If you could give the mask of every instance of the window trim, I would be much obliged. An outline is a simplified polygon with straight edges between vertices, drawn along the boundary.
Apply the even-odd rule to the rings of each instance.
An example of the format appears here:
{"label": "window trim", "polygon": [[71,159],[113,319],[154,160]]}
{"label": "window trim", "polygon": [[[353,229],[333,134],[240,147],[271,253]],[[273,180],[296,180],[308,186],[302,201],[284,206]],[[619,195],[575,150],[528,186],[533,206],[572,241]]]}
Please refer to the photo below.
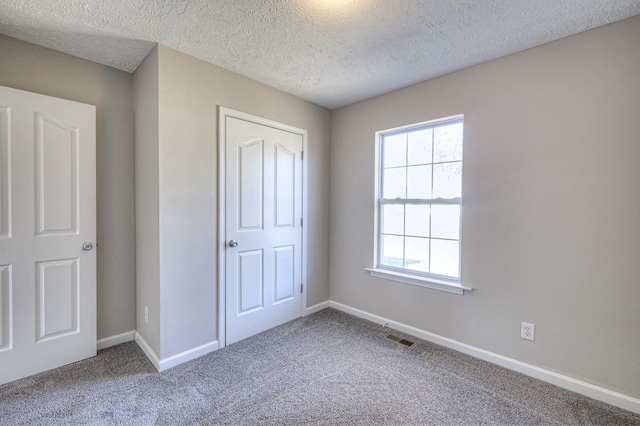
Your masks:
{"label": "window trim", "polygon": [[386,204],[429,204],[458,205],[462,207],[462,197],[447,199],[440,198],[428,199],[382,199],[382,173],[384,157],[382,151],[382,144],[383,138],[397,134],[406,133],[412,130],[427,127],[437,127],[460,122],[464,123],[464,114],[452,116],[383,130],[375,132],[375,179],[374,220],[375,224],[373,268],[364,268],[372,276],[457,294],[463,294],[474,289],[462,285],[461,269],[462,261],[461,253],[462,249],[461,234],[459,240],[459,264],[458,277],[444,276],[432,273],[427,273],[389,266],[382,265],[380,259],[380,250],[382,231],[381,214],[382,206]]}
{"label": "window trim", "polygon": [[433,289],[461,295],[474,290],[472,287],[467,287],[463,286],[458,282],[453,282],[445,280],[441,280],[434,277],[425,277],[412,274],[408,274],[402,270],[404,272],[396,271],[391,269],[371,268],[363,268],[373,277],[380,278],[413,285],[425,288]]}

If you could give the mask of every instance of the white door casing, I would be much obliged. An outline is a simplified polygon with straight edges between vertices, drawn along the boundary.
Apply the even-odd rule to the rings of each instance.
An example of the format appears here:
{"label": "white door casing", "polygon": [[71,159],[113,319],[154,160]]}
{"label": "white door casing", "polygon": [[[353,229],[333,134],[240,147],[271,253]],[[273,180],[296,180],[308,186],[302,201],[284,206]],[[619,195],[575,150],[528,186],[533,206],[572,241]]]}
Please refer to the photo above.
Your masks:
{"label": "white door casing", "polygon": [[232,343],[302,316],[306,306],[306,294],[302,293],[306,275],[303,219],[305,206],[304,193],[305,173],[302,155],[306,141],[306,131],[236,111],[220,107],[220,206],[219,247],[221,254],[220,263],[220,341],[223,345]]}
{"label": "white door casing", "polygon": [[0,86],[0,384],[87,358],[96,355],[96,251],[83,243],[96,244],[95,112],[93,106]]}

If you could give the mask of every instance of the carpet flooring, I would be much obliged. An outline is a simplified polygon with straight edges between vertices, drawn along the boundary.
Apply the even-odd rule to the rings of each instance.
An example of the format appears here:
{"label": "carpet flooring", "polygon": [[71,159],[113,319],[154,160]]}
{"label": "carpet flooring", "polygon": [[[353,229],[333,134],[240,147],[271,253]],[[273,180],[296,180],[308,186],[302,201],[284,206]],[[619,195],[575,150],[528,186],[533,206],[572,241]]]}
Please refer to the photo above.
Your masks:
{"label": "carpet flooring", "polygon": [[640,416],[454,351],[398,333],[393,333],[417,342],[410,349],[383,338],[388,329],[332,309],[325,310],[296,320],[164,372],[157,374],[135,343],[131,342],[100,351],[97,357],[0,386],[0,421],[1,425],[94,425],[109,424],[132,425],[241,425],[264,424],[318,425],[333,424],[360,425],[467,425],[640,424]]}

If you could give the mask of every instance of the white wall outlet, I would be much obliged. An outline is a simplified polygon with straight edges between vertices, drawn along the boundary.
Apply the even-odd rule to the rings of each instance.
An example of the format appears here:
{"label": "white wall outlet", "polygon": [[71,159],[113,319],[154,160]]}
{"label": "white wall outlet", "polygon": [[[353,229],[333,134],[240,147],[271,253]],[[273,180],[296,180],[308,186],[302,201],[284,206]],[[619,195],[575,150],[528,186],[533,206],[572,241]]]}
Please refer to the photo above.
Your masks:
{"label": "white wall outlet", "polygon": [[149,313],[148,308],[146,305],[144,308],[144,318],[146,323],[148,324],[149,322]]}
{"label": "white wall outlet", "polygon": [[528,323],[522,322],[521,325],[521,338],[526,340],[535,341],[535,324]]}

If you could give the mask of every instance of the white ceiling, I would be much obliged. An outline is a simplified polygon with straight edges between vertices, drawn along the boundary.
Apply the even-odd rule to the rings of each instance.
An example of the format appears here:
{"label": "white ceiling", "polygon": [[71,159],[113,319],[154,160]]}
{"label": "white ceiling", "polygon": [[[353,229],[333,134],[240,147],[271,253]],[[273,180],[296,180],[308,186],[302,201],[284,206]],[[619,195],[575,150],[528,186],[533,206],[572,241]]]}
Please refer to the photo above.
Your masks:
{"label": "white ceiling", "polygon": [[237,0],[0,0],[0,33],[127,71],[133,72],[155,43],[160,43],[329,108],[335,108],[489,60],[635,15],[640,13],[640,0]]}

